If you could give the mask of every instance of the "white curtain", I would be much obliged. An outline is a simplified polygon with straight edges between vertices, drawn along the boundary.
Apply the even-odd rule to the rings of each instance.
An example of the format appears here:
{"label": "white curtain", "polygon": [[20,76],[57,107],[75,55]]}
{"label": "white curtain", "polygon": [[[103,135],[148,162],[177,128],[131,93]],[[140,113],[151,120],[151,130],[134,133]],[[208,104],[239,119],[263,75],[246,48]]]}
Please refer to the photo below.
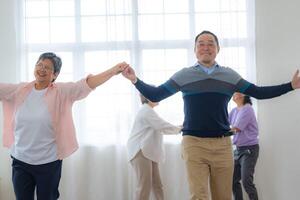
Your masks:
{"label": "white curtain", "polygon": [[[61,193],[61,199],[73,200],[80,200],[84,199],[95,200],[107,200],[105,199],[120,200],[133,199],[133,194],[135,183],[133,172],[126,159],[126,147],[119,145],[113,145],[102,148],[82,146],[78,152],[71,157],[65,160],[63,166],[63,176],[60,189]],[[188,199],[188,192],[187,183],[184,166],[180,156],[180,145],[170,145],[166,144],[167,159],[161,166],[161,175],[164,187],[165,195],[166,199],[176,199],[180,200],[184,199]]]}
{"label": "white curtain", "polygon": [[[28,81],[33,79],[33,68],[39,54],[46,51],[53,51],[62,57],[63,65],[61,73],[57,81],[75,81],[91,73],[97,73],[103,71],[114,64],[123,60],[130,63],[135,69],[139,77],[150,84],[160,84],[167,80],[173,73],[196,62],[193,52],[194,37],[203,30],[210,30],[218,35],[221,45],[221,50],[217,59],[219,64],[232,67],[248,80],[255,81],[254,24],[254,1],[248,0],[118,0],[23,0],[15,6],[18,20],[14,23],[19,31],[16,36],[22,55],[18,59],[20,70],[20,81]],[[63,161],[63,169],[60,190],[62,200],[133,200],[135,181],[131,167],[127,161],[126,148],[126,143],[139,103],[137,93],[133,86],[119,75],[98,88],[84,100],[75,104],[73,111],[80,148],[77,152]],[[180,136],[165,136],[166,160],[160,167],[166,200],[181,200],[189,198],[186,174],[184,164],[181,158]],[[164,118],[174,124],[181,124],[183,119],[183,107],[181,94],[177,94],[161,102],[157,109],[158,113]]]}

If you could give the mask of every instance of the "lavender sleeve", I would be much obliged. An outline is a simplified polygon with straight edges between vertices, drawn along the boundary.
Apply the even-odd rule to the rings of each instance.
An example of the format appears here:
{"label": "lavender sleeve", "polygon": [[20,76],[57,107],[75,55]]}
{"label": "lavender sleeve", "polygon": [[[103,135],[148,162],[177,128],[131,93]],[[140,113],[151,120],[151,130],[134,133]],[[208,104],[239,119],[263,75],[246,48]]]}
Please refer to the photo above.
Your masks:
{"label": "lavender sleeve", "polygon": [[255,116],[254,111],[252,107],[253,106],[248,105],[247,107],[247,105],[243,107],[237,114],[235,122],[231,125],[243,131],[252,120]]}

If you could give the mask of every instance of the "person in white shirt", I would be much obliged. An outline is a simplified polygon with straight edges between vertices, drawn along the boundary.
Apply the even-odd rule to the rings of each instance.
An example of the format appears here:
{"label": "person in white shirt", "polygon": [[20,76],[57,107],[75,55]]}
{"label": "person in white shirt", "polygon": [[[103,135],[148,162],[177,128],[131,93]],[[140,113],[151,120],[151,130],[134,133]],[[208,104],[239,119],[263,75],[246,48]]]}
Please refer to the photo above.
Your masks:
{"label": "person in white shirt", "polygon": [[135,200],[148,200],[152,189],[154,195],[157,200],[163,200],[164,198],[162,185],[158,165],[158,163],[164,160],[163,139],[163,134],[177,134],[181,132],[181,127],[173,125],[160,118],[153,108],[158,105],[158,103],[152,102],[147,99],[142,95],[140,95],[142,106],[138,112],[135,119],[131,133],[127,143],[128,153],[128,158],[134,170],[137,180],[137,184],[135,194]]}

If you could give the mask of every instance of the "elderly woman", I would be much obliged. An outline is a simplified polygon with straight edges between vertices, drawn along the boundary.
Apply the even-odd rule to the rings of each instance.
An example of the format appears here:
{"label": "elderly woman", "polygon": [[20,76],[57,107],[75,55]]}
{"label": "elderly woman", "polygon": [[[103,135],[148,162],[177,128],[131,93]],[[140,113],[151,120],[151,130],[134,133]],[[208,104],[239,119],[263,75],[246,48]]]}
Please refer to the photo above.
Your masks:
{"label": "elderly woman", "polygon": [[163,134],[179,134],[182,128],[171,124],[163,119],[156,113],[154,109],[158,104],[157,102],[152,102],[147,99],[142,95],[140,93],[140,97],[142,105],[137,114],[134,122],[130,136],[127,143],[128,153],[128,158],[134,170],[136,176],[137,184],[135,191],[135,200],[148,200],[150,196],[152,190],[156,200],[164,200],[163,187],[161,181],[158,163],[164,161]]}
{"label": "elderly woman", "polygon": [[62,160],[72,154],[78,148],[72,116],[72,106],[75,101],[83,99],[94,89],[125,69],[128,65],[124,62],[120,63],[109,69],[96,75],[91,75],[77,82],[61,83],[55,83],[55,80],[59,74],[62,64],[60,57],[53,53],[44,53],[40,55],[34,70],[35,80],[29,83],[9,84],[0,83],[0,99],[3,103],[4,121],[3,141],[5,147],[11,148],[12,166],[12,180],[16,197],[17,200],[33,200],[35,189],[38,200],[55,200],[59,198],[59,193],[58,188],[61,176]]}

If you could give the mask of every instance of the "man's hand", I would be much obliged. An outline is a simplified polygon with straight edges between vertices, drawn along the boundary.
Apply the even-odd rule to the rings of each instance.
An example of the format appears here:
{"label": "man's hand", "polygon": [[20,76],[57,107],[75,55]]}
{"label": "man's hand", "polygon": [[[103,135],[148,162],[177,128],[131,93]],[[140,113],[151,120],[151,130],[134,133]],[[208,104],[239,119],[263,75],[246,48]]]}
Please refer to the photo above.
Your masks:
{"label": "man's hand", "polygon": [[295,89],[296,89],[300,88],[300,83],[299,70],[297,70],[294,75],[291,83],[292,84],[292,88]]}
{"label": "man's hand", "polygon": [[123,76],[128,79],[134,84],[137,82],[137,77],[136,77],[134,69],[129,66],[125,68],[122,73]]}

